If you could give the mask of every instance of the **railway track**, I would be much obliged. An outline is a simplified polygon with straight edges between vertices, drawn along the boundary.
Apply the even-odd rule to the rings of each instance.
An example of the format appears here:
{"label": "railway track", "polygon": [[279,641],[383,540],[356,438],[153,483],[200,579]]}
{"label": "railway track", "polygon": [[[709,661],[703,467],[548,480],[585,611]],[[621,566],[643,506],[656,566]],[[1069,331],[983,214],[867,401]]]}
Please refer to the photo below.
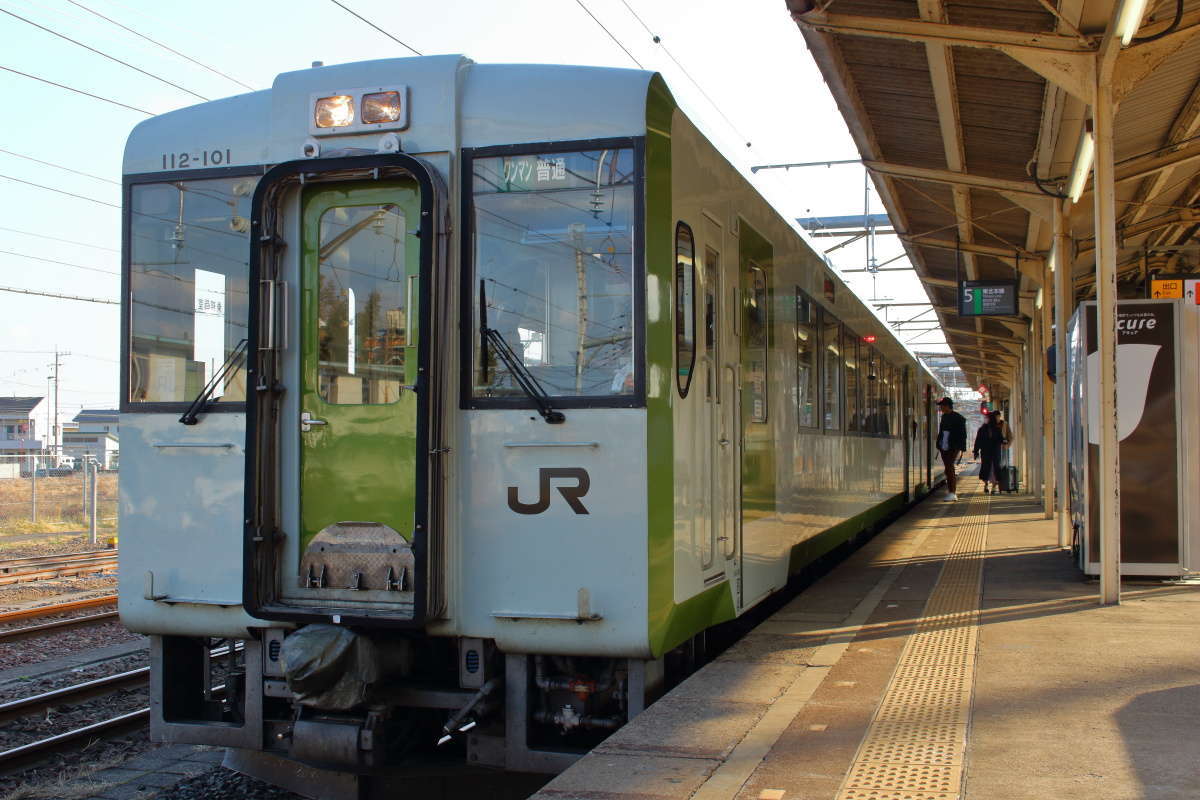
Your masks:
{"label": "railway track", "polygon": [[[0,629],[0,644],[8,643],[71,629],[114,620],[120,615],[115,610],[14,628]],[[100,597],[55,604],[29,609],[0,613],[0,626],[74,611],[113,605],[117,602],[117,595],[107,595]]]}
{"label": "railway track", "polygon": [[[11,774],[54,753],[77,749],[101,737],[144,728],[149,722],[149,708],[140,708],[0,752],[0,774]],[[132,670],[10,701],[0,704],[0,723],[35,715],[46,715],[54,709],[77,704],[123,691],[148,686],[150,678],[150,667],[142,667]],[[228,646],[211,650],[211,657],[218,658],[228,654]],[[213,686],[213,693],[224,692],[225,685]]]}
{"label": "railway track", "polygon": [[0,562],[0,586],[63,577],[86,574],[102,574],[115,571],[118,566],[119,556],[117,550],[101,550],[81,553],[4,560]]}

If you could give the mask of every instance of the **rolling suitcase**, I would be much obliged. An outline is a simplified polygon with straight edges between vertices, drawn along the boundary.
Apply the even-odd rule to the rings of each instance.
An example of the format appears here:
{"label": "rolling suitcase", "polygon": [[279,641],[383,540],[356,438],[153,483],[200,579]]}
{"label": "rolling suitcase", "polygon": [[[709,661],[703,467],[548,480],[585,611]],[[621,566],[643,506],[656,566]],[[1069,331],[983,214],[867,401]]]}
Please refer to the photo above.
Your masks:
{"label": "rolling suitcase", "polygon": [[1002,492],[1014,493],[1018,491],[1019,483],[1018,469],[1014,466],[1004,466],[999,468],[1000,488]]}

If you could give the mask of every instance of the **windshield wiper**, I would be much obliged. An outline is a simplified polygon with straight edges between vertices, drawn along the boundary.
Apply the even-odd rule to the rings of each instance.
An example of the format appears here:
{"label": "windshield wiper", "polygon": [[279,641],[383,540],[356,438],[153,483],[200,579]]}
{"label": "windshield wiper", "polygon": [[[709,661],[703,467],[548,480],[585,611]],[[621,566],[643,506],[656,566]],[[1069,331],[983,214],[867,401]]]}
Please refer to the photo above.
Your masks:
{"label": "windshield wiper", "polygon": [[483,381],[488,382],[488,343],[492,345],[497,355],[503,362],[518,385],[535,405],[540,415],[548,424],[561,424],[566,420],[563,413],[552,408],[549,396],[542,385],[528,369],[499,332],[488,326],[485,282],[480,280],[480,323],[481,345],[480,365]]}
{"label": "windshield wiper", "polygon": [[180,417],[179,422],[185,425],[196,425],[199,421],[199,415],[207,410],[210,400],[218,385],[223,385],[227,377],[239,364],[245,354],[247,345],[247,339],[243,338],[237,344],[234,349],[192,402],[184,414]]}

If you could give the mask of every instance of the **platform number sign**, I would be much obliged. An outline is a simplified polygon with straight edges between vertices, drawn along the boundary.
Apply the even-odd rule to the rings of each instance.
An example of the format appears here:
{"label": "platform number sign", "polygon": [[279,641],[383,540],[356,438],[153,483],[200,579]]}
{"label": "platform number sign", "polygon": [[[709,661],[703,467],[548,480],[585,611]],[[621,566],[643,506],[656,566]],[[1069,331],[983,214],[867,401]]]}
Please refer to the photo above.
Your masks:
{"label": "platform number sign", "polygon": [[1016,281],[962,281],[959,285],[959,316],[990,316],[995,315],[1012,316],[1018,313],[1017,308],[1018,286]]}

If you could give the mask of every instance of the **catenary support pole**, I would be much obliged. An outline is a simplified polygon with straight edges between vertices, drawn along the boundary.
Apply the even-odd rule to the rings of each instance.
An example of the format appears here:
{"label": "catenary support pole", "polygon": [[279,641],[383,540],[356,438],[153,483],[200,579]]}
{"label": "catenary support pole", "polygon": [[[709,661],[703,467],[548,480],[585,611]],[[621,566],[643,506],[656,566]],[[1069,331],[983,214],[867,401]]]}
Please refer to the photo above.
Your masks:
{"label": "catenary support pole", "polygon": [[1073,248],[1068,232],[1068,221],[1064,201],[1056,199],[1054,213],[1054,293],[1056,361],[1055,367],[1056,379],[1054,404],[1055,408],[1055,481],[1057,493],[1058,543],[1060,548],[1070,548],[1072,540],[1072,531],[1069,505],[1067,431],[1068,433],[1067,332],[1070,318],[1074,309],[1074,292],[1072,280],[1074,257]]}
{"label": "catenary support pole", "polygon": [[1119,604],[1120,599],[1120,470],[1117,433],[1118,427],[1116,346],[1117,342],[1116,246],[1113,124],[1115,109],[1111,82],[1105,79],[1107,71],[1098,67],[1093,109],[1093,133],[1095,140],[1094,172],[1093,176],[1095,219],[1098,360],[1099,364],[1098,401],[1099,452],[1097,490],[1100,549],[1100,602],[1105,605]]}

